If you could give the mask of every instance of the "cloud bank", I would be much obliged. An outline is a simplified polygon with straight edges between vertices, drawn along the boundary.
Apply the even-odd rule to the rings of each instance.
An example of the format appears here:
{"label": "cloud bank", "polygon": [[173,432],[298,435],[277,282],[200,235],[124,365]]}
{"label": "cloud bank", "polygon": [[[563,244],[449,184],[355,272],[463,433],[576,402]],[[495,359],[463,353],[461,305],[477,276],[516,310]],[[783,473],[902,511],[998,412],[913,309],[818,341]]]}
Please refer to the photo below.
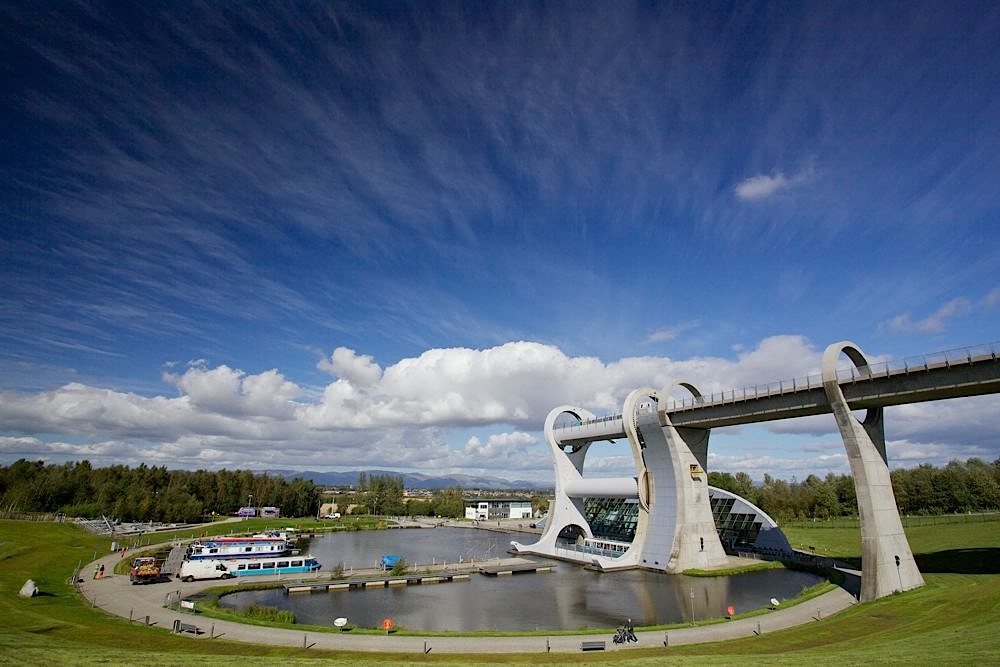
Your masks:
{"label": "cloud bank", "polygon": [[[627,357],[608,363],[594,357],[570,357],[553,345],[521,340],[481,350],[462,348],[433,349],[383,368],[372,357],[341,346],[317,364],[335,378],[318,392],[303,388],[274,369],[256,373],[194,361],[181,373],[165,373],[162,378],[177,394],[145,396],[72,382],[45,392],[4,392],[0,401],[0,459],[37,458],[55,461],[87,458],[98,464],[143,462],[177,468],[331,469],[375,466],[409,470],[469,473],[546,480],[552,465],[539,432],[547,412],[560,403],[575,404],[601,414],[616,414],[629,391],[640,386],[660,387],[673,380],[689,379],[706,392],[818,373],[821,352],[801,336],[773,336],[733,358],[701,357],[679,360],[659,356]],[[971,454],[992,460],[1000,448],[1000,419],[995,396],[949,402],[942,408],[915,405],[895,408],[889,431],[906,440],[898,448],[904,460],[917,461],[921,452],[934,461]],[[811,435],[824,441],[819,457],[797,450],[769,457],[753,446],[741,454],[713,452],[713,465],[723,469],[772,472],[847,470],[832,420],[817,419],[775,423],[770,437]],[[630,458],[619,452],[587,462],[594,470],[611,474],[629,474]],[[479,434],[462,436],[474,428]]]}

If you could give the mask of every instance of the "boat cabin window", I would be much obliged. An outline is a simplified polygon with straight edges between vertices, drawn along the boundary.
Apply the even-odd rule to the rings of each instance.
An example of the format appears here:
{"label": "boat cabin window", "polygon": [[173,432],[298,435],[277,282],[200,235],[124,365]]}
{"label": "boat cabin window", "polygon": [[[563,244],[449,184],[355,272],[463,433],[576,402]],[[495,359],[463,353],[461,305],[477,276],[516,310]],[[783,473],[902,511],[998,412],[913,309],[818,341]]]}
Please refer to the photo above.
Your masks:
{"label": "boat cabin window", "polygon": [[287,561],[281,561],[277,562],[276,567],[281,568],[285,568],[289,566],[289,562]]}
{"label": "boat cabin window", "polygon": [[252,552],[253,548],[251,547],[246,547],[245,550],[245,552]]}
{"label": "boat cabin window", "polygon": [[302,565],[302,561],[300,560],[296,560],[291,562],[291,566],[294,567],[301,567]]}
{"label": "boat cabin window", "polygon": [[246,569],[246,564],[239,564],[238,566],[238,570],[242,570],[241,571]]}
{"label": "boat cabin window", "polygon": [[213,553],[213,554],[218,552],[218,548],[211,548],[209,551],[209,553]]}
{"label": "boat cabin window", "polygon": [[264,569],[273,569],[275,566],[274,562],[263,562],[260,566]]}
{"label": "boat cabin window", "polygon": [[247,569],[250,570],[257,570],[261,569],[261,564],[259,563],[250,563],[252,564],[248,564]]}

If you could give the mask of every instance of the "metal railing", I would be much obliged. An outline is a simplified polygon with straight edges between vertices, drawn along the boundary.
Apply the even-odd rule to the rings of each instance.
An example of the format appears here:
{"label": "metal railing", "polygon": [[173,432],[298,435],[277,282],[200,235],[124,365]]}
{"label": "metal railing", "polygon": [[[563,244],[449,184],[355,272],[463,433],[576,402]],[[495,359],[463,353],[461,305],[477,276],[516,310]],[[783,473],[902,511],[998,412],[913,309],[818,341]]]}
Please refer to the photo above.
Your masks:
{"label": "metal railing", "polygon": [[575,560],[580,557],[576,555],[591,556],[601,556],[614,559],[624,556],[626,552],[620,551],[615,551],[588,545],[561,544],[555,547],[555,551],[556,555],[569,559]]}
{"label": "metal railing", "polygon": [[[1000,351],[1000,341],[905,358],[899,361],[890,360],[859,367],[853,366],[837,370],[837,380],[841,384],[869,381],[893,375],[926,372],[936,369],[996,360]],[[759,385],[745,386],[699,396],[680,399],[672,397],[665,398],[668,413],[772,397],[779,395],[811,390],[823,387],[822,374],[811,374]],[[618,414],[557,426],[554,430],[583,427],[609,421],[622,419],[622,415]]]}

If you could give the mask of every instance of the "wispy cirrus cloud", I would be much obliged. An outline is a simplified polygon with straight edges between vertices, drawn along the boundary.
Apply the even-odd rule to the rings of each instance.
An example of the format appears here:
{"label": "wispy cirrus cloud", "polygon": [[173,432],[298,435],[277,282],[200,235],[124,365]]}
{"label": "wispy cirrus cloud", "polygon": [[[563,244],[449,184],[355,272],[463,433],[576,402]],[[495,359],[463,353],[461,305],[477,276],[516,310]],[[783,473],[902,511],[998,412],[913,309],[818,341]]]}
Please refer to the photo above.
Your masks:
{"label": "wispy cirrus cloud", "polygon": [[930,315],[914,322],[908,313],[900,314],[881,325],[880,330],[896,333],[940,333],[945,330],[946,326],[950,320],[969,314],[972,309],[971,301],[964,297],[958,297],[947,302]]}
{"label": "wispy cirrus cloud", "polygon": [[989,292],[983,299],[983,304],[985,308],[990,309],[1000,306],[1000,287],[996,287]]}
{"label": "wispy cirrus cloud", "polygon": [[700,320],[691,320],[679,324],[658,329],[650,333],[645,340],[646,343],[656,343],[674,340],[682,334],[698,327]]}

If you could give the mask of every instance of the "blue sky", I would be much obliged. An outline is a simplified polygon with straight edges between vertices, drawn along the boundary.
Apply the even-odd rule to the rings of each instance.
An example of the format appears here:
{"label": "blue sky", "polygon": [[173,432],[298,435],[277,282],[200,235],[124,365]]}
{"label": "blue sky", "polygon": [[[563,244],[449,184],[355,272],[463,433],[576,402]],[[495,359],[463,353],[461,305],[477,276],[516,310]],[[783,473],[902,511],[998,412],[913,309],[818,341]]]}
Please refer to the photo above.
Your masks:
{"label": "blue sky", "polygon": [[[995,241],[1000,198],[1000,10],[995,3],[464,3],[118,4],[13,2],[0,7],[0,459],[30,458],[213,468],[353,469],[358,466],[550,480],[551,463],[539,429],[550,408],[572,402],[598,413],[616,413],[630,389],[684,377],[709,391],[815,373],[825,345],[846,338],[883,360],[1000,340],[1000,256]],[[987,397],[888,409],[885,428],[893,466],[1000,455],[1000,402]],[[832,418],[717,431],[712,437],[711,468],[785,477],[848,471]],[[629,453],[608,445],[588,460],[594,474],[630,474]]]}

